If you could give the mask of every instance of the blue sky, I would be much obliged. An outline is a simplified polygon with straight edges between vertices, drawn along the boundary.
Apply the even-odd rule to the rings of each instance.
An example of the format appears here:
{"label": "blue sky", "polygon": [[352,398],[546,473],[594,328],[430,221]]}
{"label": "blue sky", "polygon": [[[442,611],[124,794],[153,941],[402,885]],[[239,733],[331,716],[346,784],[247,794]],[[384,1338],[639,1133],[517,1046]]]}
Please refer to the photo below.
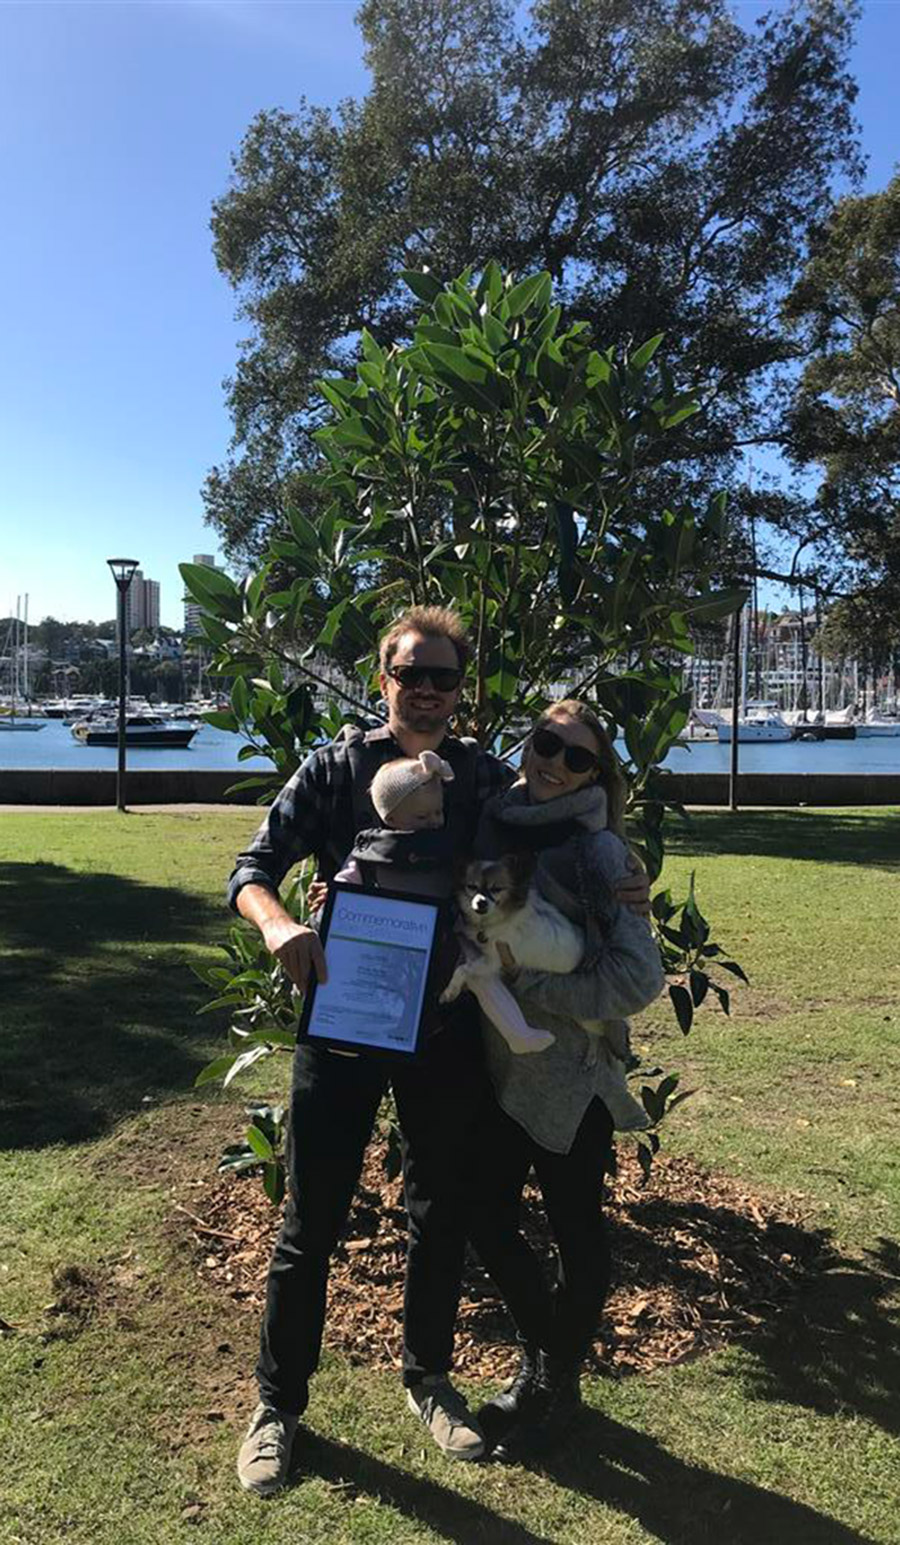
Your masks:
{"label": "blue sky", "polygon": [[[200,489],[206,470],[225,453],[230,431],[220,383],[233,367],[241,325],[234,321],[234,297],[214,265],[208,228],[211,200],[227,187],[230,158],[253,114],[264,106],[294,107],[300,95],[325,104],[366,89],[352,0],[257,0],[162,0],[158,3],[15,3],[0,3],[0,405],[0,615],[29,591],[31,618],[100,619],[114,614],[114,591],[104,560],[117,553],[139,558],[145,574],[162,582],[162,621],[179,627],[182,614],[177,562],[216,545],[203,521]],[[865,5],[855,60],[869,187],[883,186],[896,160],[896,61],[900,39],[900,5],[887,1]],[[743,3],[736,7],[744,23],[764,7]]]}

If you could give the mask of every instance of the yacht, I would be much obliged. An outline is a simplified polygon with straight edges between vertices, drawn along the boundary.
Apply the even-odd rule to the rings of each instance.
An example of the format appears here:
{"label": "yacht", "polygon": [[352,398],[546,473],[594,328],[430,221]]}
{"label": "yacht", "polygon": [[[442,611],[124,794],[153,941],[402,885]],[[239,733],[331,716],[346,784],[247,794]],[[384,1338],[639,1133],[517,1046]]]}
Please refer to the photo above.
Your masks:
{"label": "yacht", "polygon": [[[793,737],[793,730],[777,709],[774,703],[754,703],[748,702],[744,713],[738,720],[738,742],[789,742]],[[730,743],[732,739],[732,719],[726,714],[716,728],[719,743]]]}
{"label": "yacht", "polygon": [[870,710],[865,719],[857,722],[856,727],[856,733],[858,737],[893,737],[900,736],[900,720],[885,716],[874,710]]}
{"label": "yacht", "polygon": [[[201,726],[196,723],[176,722],[154,713],[139,712],[126,715],[125,737],[126,745],[170,749],[187,747]],[[111,715],[82,719],[71,726],[72,735],[82,744],[90,746],[116,746],[118,742],[118,719]]]}

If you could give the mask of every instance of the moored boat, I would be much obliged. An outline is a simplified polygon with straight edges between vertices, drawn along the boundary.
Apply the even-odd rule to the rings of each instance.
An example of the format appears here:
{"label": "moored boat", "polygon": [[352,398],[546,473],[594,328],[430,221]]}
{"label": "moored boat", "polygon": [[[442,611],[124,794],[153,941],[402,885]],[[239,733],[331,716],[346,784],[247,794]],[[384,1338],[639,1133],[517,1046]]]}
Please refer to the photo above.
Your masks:
{"label": "moored boat", "polygon": [[[773,704],[747,704],[747,712],[738,719],[738,742],[789,742],[793,737],[793,730]],[[732,743],[732,723],[730,717],[726,716],[716,727],[718,742]]]}
{"label": "moored boat", "polygon": [[[126,717],[125,736],[126,745],[154,748],[183,748],[188,746],[200,727],[197,723],[175,722],[154,714],[131,714]],[[84,719],[71,726],[72,736],[86,746],[116,746],[118,742],[118,722],[114,717]]]}

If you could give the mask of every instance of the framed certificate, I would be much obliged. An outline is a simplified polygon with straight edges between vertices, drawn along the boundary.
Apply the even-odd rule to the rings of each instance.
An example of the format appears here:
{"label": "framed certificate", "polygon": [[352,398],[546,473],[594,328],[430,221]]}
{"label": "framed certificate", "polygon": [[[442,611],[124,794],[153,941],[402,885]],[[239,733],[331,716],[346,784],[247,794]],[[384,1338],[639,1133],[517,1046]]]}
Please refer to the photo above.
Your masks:
{"label": "framed certificate", "polygon": [[429,1009],[428,994],[443,904],[438,900],[332,882],[320,929],[328,972],[326,984],[313,981],[307,992],[299,1028],[300,1036],[336,1049],[410,1058],[420,1049],[423,1018]]}

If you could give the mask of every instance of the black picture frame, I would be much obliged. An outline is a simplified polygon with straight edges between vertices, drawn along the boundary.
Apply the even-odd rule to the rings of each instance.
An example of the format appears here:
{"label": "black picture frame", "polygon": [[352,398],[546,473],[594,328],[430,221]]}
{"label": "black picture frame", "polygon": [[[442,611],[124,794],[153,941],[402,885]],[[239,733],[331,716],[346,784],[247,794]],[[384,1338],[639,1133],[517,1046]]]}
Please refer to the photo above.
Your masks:
{"label": "black picture frame", "polygon": [[435,1018],[436,1003],[434,999],[437,949],[442,930],[450,918],[446,898],[406,893],[392,889],[378,888],[341,881],[332,881],[318,929],[327,961],[329,932],[338,897],[347,894],[365,896],[368,900],[401,902],[407,907],[419,907],[433,916],[433,927],[429,947],[421,1009],[412,1047],[385,1047],[361,1042],[350,1035],[309,1033],[319,985],[312,971],[306,992],[298,1028],[298,1040],[334,1051],[396,1063],[409,1064],[420,1056],[430,1021]]}

